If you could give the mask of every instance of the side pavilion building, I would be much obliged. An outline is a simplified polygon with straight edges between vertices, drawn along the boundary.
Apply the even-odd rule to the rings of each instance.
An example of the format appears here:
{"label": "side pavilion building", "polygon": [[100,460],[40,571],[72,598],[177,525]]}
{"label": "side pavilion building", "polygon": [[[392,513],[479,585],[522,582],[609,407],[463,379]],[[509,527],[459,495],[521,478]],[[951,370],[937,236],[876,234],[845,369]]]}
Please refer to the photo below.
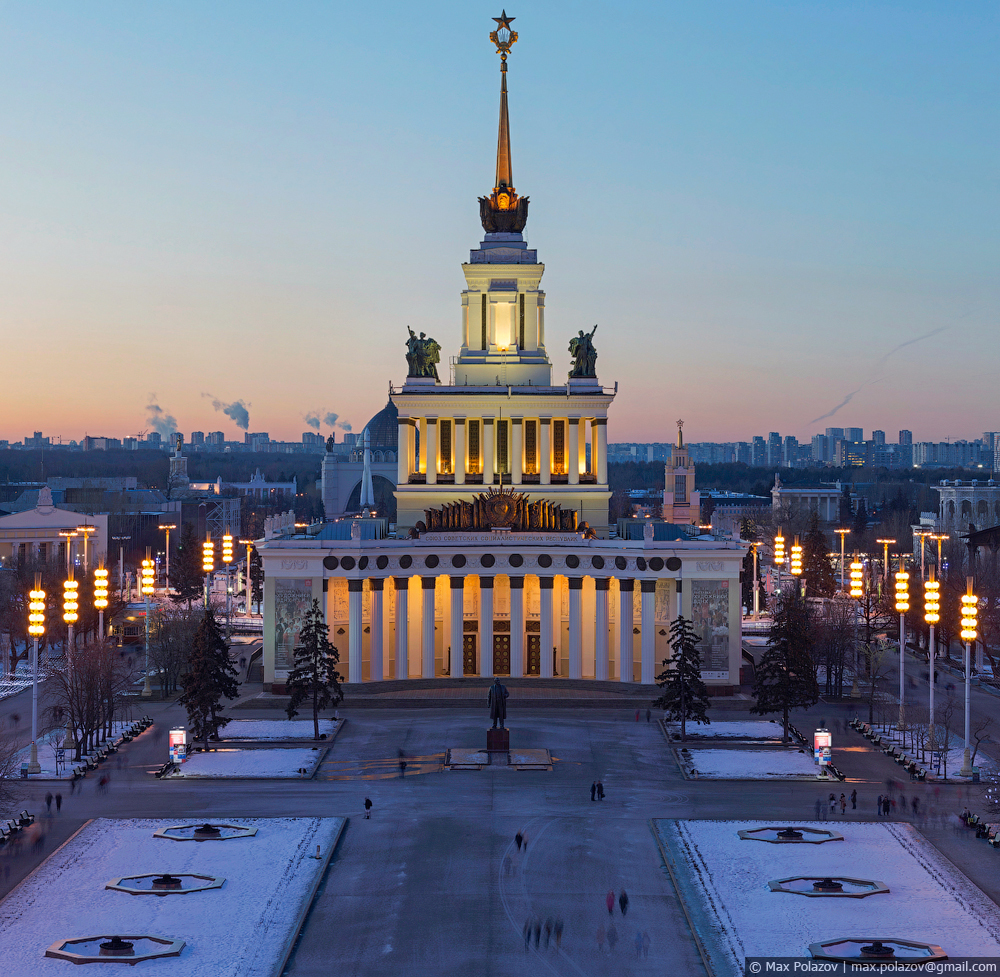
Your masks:
{"label": "side pavilion building", "polygon": [[702,638],[703,679],[720,694],[739,682],[741,648],[740,569],[746,546],[737,540],[690,536],[682,525],[648,525],[641,540],[614,539],[610,526],[606,420],[618,388],[605,388],[596,377],[596,329],[582,330],[569,341],[572,367],[566,380],[555,383],[546,344],[544,268],[523,238],[529,202],[513,185],[508,114],[507,55],[518,35],[503,24],[491,37],[501,55],[500,116],[495,187],[479,201],[484,238],[463,267],[459,353],[447,383],[438,374],[441,347],[434,339],[409,333],[407,380],[389,391],[397,414],[395,539],[378,514],[311,527],[305,534],[272,524],[258,547],[264,566],[264,687],[282,692],[305,613],[316,599],[323,608],[348,681],[500,675],[652,683],[669,653],[669,625],[680,613],[693,621]]}

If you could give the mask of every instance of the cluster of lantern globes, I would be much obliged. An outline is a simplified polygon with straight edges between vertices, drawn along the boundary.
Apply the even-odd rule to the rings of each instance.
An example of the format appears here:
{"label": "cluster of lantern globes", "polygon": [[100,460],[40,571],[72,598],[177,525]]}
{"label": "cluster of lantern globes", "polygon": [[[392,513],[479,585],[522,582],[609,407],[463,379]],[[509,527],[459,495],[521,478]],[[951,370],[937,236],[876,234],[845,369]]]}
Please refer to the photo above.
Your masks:
{"label": "cluster of lantern globes", "polygon": [[[36,579],[36,586],[29,594],[29,635],[36,638],[41,637],[45,630],[46,592],[40,588],[40,579]],[[63,621],[71,627],[79,619],[79,583],[71,576],[63,584]],[[108,583],[109,571],[102,566],[94,570],[94,607],[103,614],[108,605]],[[155,591],[155,564],[147,548],[147,557],[141,562],[141,592],[147,599]],[[208,574],[214,571],[214,545],[209,538],[203,545],[203,571]],[[233,558],[233,535],[227,534],[223,536],[222,559],[225,564],[231,563]]]}
{"label": "cluster of lantern globes", "polygon": [[[961,597],[962,626],[961,637],[964,642],[976,641],[977,636],[978,600],[972,593],[972,584],[970,579],[967,593]],[[924,620],[932,626],[939,622],[940,601],[940,582],[934,579],[933,570],[929,579],[924,582]],[[909,611],[909,574],[901,570],[895,574],[895,609],[900,615]],[[862,562],[851,562],[850,573],[850,597],[861,600],[864,590],[864,568]],[[790,555],[790,572],[796,576],[802,575],[802,548],[799,544],[799,538],[795,536]],[[784,565],[786,558],[784,537],[778,534],[774,541],[774,563],[780,567]]]}

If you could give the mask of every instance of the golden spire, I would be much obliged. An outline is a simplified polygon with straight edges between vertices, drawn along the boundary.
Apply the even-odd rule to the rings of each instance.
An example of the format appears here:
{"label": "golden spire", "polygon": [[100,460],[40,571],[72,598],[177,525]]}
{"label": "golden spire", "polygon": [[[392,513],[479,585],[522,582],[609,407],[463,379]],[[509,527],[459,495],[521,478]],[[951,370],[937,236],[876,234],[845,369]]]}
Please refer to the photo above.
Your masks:
{"label": "golden spire", "polygon": [[528,197],[518,197],[513,184],[512,171],[506,78],[508,53],[518,38],[517,32],[511,29],[511,23],[515,18],[507,16],[504,9],[500,17],[493,18],[498,27],[489,35],[501,57],[501,89],[496,172],[496,181],[491,196],[480,198],[480,211],[482,224],[487,233],[504,232],[520,233],[524,228],[527,218]]}
{"label": "golden spire", "polygon": [[497,24],[497,29],[490,34],[490,39],[496,46],[501,56],[501,90],[495,189],[513,187],[509,127],[506,77],[508,52],[518,38],[517,32],[511,29],[510,24],[515,18],[507,16],[504,10],[499,18],[493,18]]}
{"label": "golden spire", "polygon": [[677,435],[677,448],[681,449],[684,447],[682,430],[684,422],[683,420],[677,420],[677,427],[678,430]]}

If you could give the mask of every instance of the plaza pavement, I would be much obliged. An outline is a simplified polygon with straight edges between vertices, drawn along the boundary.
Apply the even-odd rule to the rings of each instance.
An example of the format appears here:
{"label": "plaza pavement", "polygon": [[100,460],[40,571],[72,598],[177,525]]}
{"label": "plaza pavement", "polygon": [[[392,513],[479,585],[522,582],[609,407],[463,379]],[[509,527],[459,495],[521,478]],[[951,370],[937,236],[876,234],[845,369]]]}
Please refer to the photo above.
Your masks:
{"label": "plaza pavement", "polygon": [[[778,821],[813,820],[815,800],[832,788],[805,783],[686,781],[678,771],[657,723],[634,722],[634,710],[561,709],[554,713],[520,706],[512,697],[508,717],[512,746],[550,749],[555,760],[552,772],[511,770],[445,771],[442,763],[447,747],[481,744],[488,721],[484,709],[342,710],[347,721],[314,781],[158,782],[151,775],[164,761],[167,728],[185,718],[180,706],[155,702],[145,705],[157,724],[122,751],[123,768],[112,767],[108,794],[99,793],[93,774],[73,796],[63,784],[64,806],[59,817],[39,818],[46,835],[45,855],[89,817],[155,817],[347,815],[350,819],[288,969],[289,975],[366,974],[451,975],[703,973],[700,957],[650,831],[650,818],[773,818]],[[900,770],[855,733],[847,732],[835,738],[834,759],[851,780],[834,792],[859,790],[859,810],[847,816],[874,819],[874,798]],[[945,822],[920,824],[927,837],[995,900],[1000,900],[996,852]],[[942,815],[976,802],[978,788],[905,784],[903,790]],[[527,918],[561,918],[565,925],[561,949],[524,949],[522,929]],[[605,892],[627,889],[631,903],[624,921],[616,905],[614,919],[620,941],[614,953],[598,952],[596,932],[607,919]],[[856,706],[822,704],[793,718],[800,729],[809,730],[822,718],[835,727],[855,714]],[[0,871],[0,892],[4,892],[44,857],[29,850],[0,858],[12,875]],[[47,784],[32,783],[22,805],[42,815]],[[636,961],[635,930],[650,933],[650,957]],[[605,802],[590,802],[589,784],[600,776],[607,795]],[[518,829],[528,834],[528,853],[517,853],[512,840]],[[25,715],[25,704],[4,700],[0,723],[11,709]],[[399,778],[398,750],[409,759],[406,778]],[[374,800],[372,820],[363,818],[365,796]],[[750,718],[729,709],[719,719]],[[280,718],[254,709],[253,718]]]}

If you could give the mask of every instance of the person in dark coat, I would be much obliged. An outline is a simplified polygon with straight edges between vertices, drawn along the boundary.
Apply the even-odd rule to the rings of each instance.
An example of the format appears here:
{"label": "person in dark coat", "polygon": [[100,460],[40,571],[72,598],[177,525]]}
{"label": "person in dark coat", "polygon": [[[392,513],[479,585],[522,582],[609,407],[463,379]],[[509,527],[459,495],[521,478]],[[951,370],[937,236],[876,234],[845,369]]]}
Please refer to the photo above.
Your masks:
{"label": "person in dark coat", "polygon": [[623,917],[626,915],[629,903],[629,898],[624,888],[621,892],[618,900],[621,913]]}
{"label": "person in dark coat", "polygon": [[599,780],[597,783],[597,795],[599,799],[603,801],[605,797],[603,783]]}
{"label": "person in dark coat", "polygon": [[371,799],[366,797],[364,804],[366,812],[365,817],[366,819],[370,819],[370,813],[373,805]]}
{"label": "person in dark coat", "polygon": [[515,840],[516,846],[518,851],[520,851],[522,846],[523,836],[519,830],[515,836]]}
{"label": "person in dark coat", "polygon": [[595,799],[597,786],[596,781],[592,783],[590,790],[592,803]]}
{"label": "person in dark coat", "polygon": [[852,805],[852,810],[857,810],[857,790],[853,789],[850,797]]}

